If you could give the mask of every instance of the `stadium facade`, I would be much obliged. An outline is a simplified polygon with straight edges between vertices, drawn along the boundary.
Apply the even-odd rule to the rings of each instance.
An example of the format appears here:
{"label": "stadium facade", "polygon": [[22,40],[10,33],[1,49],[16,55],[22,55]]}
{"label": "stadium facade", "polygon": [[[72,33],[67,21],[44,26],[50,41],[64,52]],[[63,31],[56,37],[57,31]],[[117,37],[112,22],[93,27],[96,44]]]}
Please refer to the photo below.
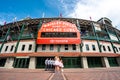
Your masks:
{"label": "stadium facade", "polygon": [[34,19],[28,18],[24,20],[6,24],[1,26],[0,27],[0,67],[9,68],[27,68],[31,69],[44,68],[44,62],[46,58],[54,58],[54,56],[60,56],[63,60],[65,68],[80,68],[107,67],[105,68],[114,67],[119,67],[120,65],[120,30],[119,30],[112,26],[112,21],[105,17],[104,17],[99,20],[95,22],[95,21],[81,19],[73,18],[44,18]]}

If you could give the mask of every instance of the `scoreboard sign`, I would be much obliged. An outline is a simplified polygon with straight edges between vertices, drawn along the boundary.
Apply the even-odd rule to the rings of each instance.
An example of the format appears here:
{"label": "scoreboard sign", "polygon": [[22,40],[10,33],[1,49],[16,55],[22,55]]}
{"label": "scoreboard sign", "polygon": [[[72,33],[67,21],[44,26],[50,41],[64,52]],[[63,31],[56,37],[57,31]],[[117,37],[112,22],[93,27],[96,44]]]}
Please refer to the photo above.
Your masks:
{"label": "scoreboard sign", "polygon": [[80,33],[75,24],[73,24],[69,22],[56,20],[54,21],[50,21],[52,22],[42,24],[42,25],[38,32],[37,43],[38,44],[80,44],[81,40],[80,39]]}

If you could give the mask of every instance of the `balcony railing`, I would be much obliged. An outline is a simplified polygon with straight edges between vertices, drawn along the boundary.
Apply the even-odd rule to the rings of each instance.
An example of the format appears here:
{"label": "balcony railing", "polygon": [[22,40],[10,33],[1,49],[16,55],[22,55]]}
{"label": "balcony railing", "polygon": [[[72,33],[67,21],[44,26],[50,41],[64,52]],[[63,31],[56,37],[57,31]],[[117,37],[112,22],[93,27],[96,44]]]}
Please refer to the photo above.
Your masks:
{"label": "balcony railing", "polygon": [[82,39],[89,39],[93,40],[97,38],[94,36],[81,36]]}
{"label": "balcony railing", "polygon": [[[98,39],[94,36],[81,36],[82,39],[89,39],[91,40]],[[110,41],[110,39],[105,37],[98,37],[99,41],[100,40]]]}
{"label": "balcony railing", "polygon": [[34,35],[32,34],[25,34],[21,36],[21,39],[30,39],[34,38]]}

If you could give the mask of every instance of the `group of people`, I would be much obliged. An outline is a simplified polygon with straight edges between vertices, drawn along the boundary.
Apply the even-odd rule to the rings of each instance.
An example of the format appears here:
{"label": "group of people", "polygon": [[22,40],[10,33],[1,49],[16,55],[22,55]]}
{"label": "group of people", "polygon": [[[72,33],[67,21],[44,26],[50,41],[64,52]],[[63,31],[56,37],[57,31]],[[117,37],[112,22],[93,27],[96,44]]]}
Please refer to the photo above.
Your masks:
{"label": "group of people", "polygon": [[51,70],[55,69],[54,68],[54,59],[50,58],[47,58],[45,61],[45,69],[46,71]]}
{"label": "group of people", "polygon": [[63,67],[64,67],[62,59],[58,56],[54,56],[56,57],[54,59],[50,58],[46,58],[45,63],[45,69],[46,71],[50,70],[54,70],[55,72],[59,72],[59,71],[63,72]]}

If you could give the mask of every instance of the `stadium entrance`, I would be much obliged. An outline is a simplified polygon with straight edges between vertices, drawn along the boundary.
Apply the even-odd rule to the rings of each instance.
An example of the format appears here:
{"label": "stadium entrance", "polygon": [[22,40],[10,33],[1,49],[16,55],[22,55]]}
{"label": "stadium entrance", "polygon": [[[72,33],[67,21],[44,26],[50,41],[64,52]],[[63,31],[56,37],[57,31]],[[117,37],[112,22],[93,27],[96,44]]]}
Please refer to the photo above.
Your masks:
{"label": "stadium entrance", "polygon": [[15,58],[14,60],[13,67],[16,68],[28,68],[29,67],[29,63],[30,59],[28,58]]}
{"label": "stadium entrance", "polygon": [[[81,58],[79,57],[62,57],[63,63],[65,68],[81,68]],[[53,59],[55,58],[53,57],[37,57],[36,60],[36,68],[45,68],[45,62],[46,58],[49,58],[50,60],[50,58]]]}
{"label": "stadium entrance", "polygon": [[87,58],[88,64],[89,69],[90,68],[97,67],[103,67],[101,57],[89,57]]}
{"label": "stadium entrance", "polygon": [[45,68],[45,61],[47,57],[37,57],[36,60],[36,68]]}
{"label": "stadium entrance", "polygon": [[119,66],[115,57],[108,57],[108,61],[111,67],[118,66]]}
{"label": "stadium entrance", "polygon": [[64,57],[62,58],[64,65],[64,67],[67,68],[81,68],[81,58],[79,57]]}

